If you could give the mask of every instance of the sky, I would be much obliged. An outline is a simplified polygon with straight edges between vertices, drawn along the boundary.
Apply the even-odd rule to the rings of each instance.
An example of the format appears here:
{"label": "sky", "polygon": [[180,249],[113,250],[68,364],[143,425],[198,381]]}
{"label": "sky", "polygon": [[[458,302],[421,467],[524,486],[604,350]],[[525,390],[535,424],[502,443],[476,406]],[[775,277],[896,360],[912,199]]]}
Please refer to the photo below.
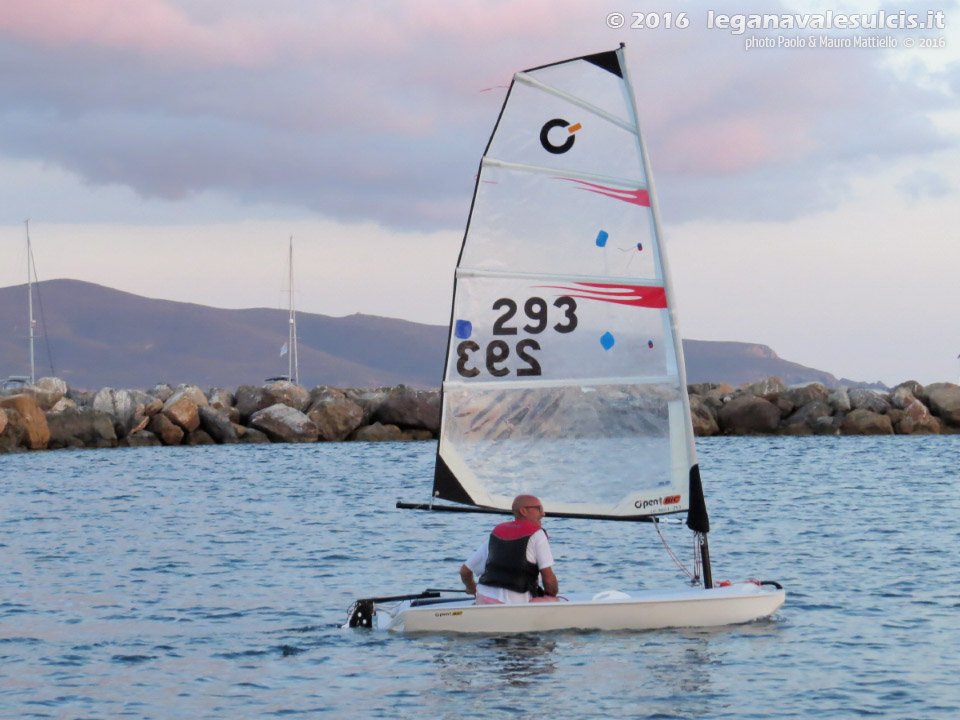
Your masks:
{"label": "sky", "polygon": [[[960,104],[960,7],[955,3],[784,2],[643,2],[643,28],[633,27],[639,3],[573,0],[87,0],[5,0],[0,11],[0,287],[25,283],[27,218],[39,279],[75,278],[153,297],[225,307],[287,307],[287,239],[294,241],[297,310],[339,316],[360,312],[435,324],[448,323],[453,277],[479,162],[514,71],[625,45],[653,171],[684,338],[765,343],[786,359],[858,381],[957,381],[960,373]],[[717,16],[877,13],[941,13],[944,29],[744,29]],[[822,47],[819,36],[848,41],[880,39],[897,47]]]}

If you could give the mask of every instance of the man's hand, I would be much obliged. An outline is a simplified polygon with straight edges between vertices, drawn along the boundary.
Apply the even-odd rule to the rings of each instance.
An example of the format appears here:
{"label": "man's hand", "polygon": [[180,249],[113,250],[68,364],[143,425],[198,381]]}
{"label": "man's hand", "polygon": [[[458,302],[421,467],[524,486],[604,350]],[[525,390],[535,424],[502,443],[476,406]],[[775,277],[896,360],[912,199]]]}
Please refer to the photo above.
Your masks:
{"label": "man's hand", "polygon": [[551,567],[540,569],[540,573],[545,594],[548,596],[557,597],[559,589],[558,586],[558,581]]}
{"label": "man's hand", "polygon": [[472,572],[465,564],[460,567],[460,576],[462,581],[465,586],[468,593],[476,596],[477,590],[476,583]]}

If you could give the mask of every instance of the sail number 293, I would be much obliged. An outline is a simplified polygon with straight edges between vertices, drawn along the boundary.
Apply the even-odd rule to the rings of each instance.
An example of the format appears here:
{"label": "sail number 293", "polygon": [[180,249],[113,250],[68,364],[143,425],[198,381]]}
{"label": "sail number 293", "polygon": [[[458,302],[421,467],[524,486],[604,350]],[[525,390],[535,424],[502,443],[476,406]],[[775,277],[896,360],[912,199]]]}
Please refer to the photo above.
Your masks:
{"label": "sail number 293", "polygon": [[[563,296],[553,301],[552,306],[558,310],[552,312],[544,298],[532,297],[523,302],[523,315],[518,318],[519,305],[511,298],[499,298],[492,305],[492,310],[499,313],[493,325],[492,335],[505,337],[516,336],[521,332],[532,335],[537,335],[549,329],[562,334],[573,332],[577,328],[578,321],[576,313],[577,305],[573,297]],[[494,377],[504,377],[512,371],[505,365],[513,352],[522,364],[515,370],[518,377],[542,375],[542,368],[534,353],[542,348],[536,339],[527,337],[519,340],[513,345],[505,339],[498,338],[490,341],[485,348],[473,340],[463,340],[457,347],[457,372],[464,377],[475,377],[482,372],[476,365],[482,360],[487,372]]]}

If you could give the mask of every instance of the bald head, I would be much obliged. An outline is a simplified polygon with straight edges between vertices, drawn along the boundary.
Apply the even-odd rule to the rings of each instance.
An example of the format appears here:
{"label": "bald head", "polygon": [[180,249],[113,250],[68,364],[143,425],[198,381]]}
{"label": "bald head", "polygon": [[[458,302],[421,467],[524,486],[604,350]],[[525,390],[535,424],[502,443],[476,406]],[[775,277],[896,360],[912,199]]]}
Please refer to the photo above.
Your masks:
{"label": "bald head", "polygon": [[539,526],[544,515],[540,499],[532,495],[519,495],[512,501],[512,511],[515,519],[531,522]]}

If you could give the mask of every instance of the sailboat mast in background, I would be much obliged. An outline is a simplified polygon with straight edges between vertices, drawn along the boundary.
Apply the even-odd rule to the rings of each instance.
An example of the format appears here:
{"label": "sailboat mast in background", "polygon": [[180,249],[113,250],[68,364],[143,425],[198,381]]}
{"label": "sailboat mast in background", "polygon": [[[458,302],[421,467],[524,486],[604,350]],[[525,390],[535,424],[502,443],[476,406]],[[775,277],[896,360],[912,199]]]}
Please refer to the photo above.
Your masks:
{"label": "sailboat mast in background", "polygon": [[288,379],[293,382],[299,384],[298,358],[297,345],[296,316],[294,296],[294,281],[292,236],[290,236],[289,245],[289,278],[288,282],[289,292],[289,311],[288,346],[289,351],[288,358]]}
{"label": "sailboat mast in background", "polygon": [[29,219],[25,220],[27,250],[28,304],[29,336],[30,362],[30,384],[32,385],[36,383],[35,370],[35,326],[36,322],[33,315],[33,303],[32,299],[33,293],[32,287],[35,270],[32,259],[32,253],[31,242],[29,232]]}

